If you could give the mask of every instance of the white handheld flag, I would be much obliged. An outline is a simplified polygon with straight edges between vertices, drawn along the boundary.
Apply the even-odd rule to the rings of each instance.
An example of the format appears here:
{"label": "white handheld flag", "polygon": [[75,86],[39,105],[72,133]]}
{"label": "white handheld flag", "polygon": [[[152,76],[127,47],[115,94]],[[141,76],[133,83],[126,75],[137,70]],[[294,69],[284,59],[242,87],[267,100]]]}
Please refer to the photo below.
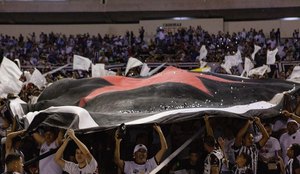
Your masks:
{"label": "white handheld flag", "polygon": [[85,57],[80,56],[78,55],[74,55],[73,58],[73,70],[83,70],[88,71],[90,67],[92,62],[91,61],[91,60]]}
{"label": "white handheld flag", "polygon": [[200,60],[204,59],[207,55],[207,51],[208,52],[205,46],[206,45],[202,45],[200,49],[200,50],[199,54],[200,52],[199,60]]}
{"label": "white handheld flag", "polygon": [[247,57],[246,56],[244,66],[244,70],[242,74],[242,77],[244,73],[246,73],[248,78],[249,74],[249,71],[254,68],[254,65],[251,60]]}
{"label": "white handheld flag", "polygon": [[271,70],[269,66],[267,65],[263,65],[263,66],[252,69],[249,71],[249,75],[248,76],[256,75],[263,76],[266,72],[270,72]]}
{"label": "white handheld flag", "polygon": [[30,80],[28,81],[30,82],[37,86],[40,90],[41,89],[46,86],[47,81],[46,80],[46,79],[41,73],[38,69],[35,69],[31,76]]}
{"label": "white handheld flag", "polygon": [[144,63],[141,70],[140,75],[140,76],[144,77],[147,76],[150,71],[150,69],[146,63]]}
{"label": "white handheld flag", "polygon": [[221,64],[221,67],[225,69],[225,70],[228,74],[232,74],[230,70],[232,66],[238,66],[241,62],[242,64],[241,54],[239,50],[238,50],[236,54],[235,55],[225,56],[225,63]]}
{"label": "white handheld flag", "polygon": [[92,77],[99,77],[106,76],[106,74],[105,65],[103,64],[97,64],[93,65],[92,63]]}
{"label": "white handheld flag", "polygon": [[256,53],[262,48],[260,46],[254,45],[254,51],[251,55],[252,60],[255,60],[255,57]]}
{"label": "white handheld flag", "polygon": [[278,51],[278,48],[274,49],[273,51],[267,50],[267,62],[266,63],[267,65],[274,64],[276,60],[276,57],[275,57]]}
{"label": "white handheld flag", "polygon": [[4,87],[5,88],[4,91],[6,91],[8,93],[18,94],[21,90],[23,82],[22,82],[18,79],[21,77],[22,73],[18,66],[12,61],[9,59],[5,57],[4,57],[1,64],[0,69],[0,82]]}
{"label": "white handheld flag", "polygon": [[130,57],[127,63],[126,69],[125,72],[125,77],[127,75],[128,71],[132,68],[137,67],[143,65],[143,63],[139,60],[135,58],[131,57]]}
{"label": "white handheld flag", "polygon": [[300,81],[300,66],[295,66],[291,74],[287,79],[299,79]]}

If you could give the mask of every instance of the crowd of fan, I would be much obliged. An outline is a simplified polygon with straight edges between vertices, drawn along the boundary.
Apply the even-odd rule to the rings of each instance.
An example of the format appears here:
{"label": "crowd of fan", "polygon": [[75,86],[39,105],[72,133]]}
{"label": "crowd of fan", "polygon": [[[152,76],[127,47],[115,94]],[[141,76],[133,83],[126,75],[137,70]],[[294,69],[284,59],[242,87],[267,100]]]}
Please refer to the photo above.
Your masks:
{"label": "crowd of fan", "polygon": [[243,57],[250,56],[253,51],[253,44],[263,47],[257,54],[258,57],[266,57],[266,53],[267,49],[273,50],[276,46],[278,49],[278,60],[286,60],[291,61],[296,60],[300,60],[300,47],[299,30],[296,30],[292,33],[290,38],[281,38],[279,29],[270,31],[268,38],[262,29],[258,31],[251,28],[249,31],[243,30],[237,33],[231,33],[218,32],[218,34],[211,34],[199,26],[197,27],[181,28],[176,31],[167,31],[162,28],[158,28],[155,36],[146,40],[144,37],[145,30],[142,26],[139,30],[139,34],[136,35],[132,32],[127,32],[122,36],[105,34],[103,35],[92,36],[88,33],[75,35],[67,35],[59,33],[51,33],[47,34],[42,32],[38,35],[34,32],[25,37],[21,34],[17,37],[0,34],[0,48],[5,51],[3,55],[13,60],[18,58],[23,66],[35,66],[39,65],[43,66],[60,65],[64,65],[72,59],[74,54],[90,58],[93,63],[103,63],[107,64],[122,63],[126,62],[129,57],[134,57],[139,58],[146,62],[194,62],[199,54],[200,46],[205,44],[208,50],[206,62],[221,62],[226,55],[233,54],[239,49]]}
{"label": "crowd of fan", "polygon": [[[160,172],[166,174],[201,174],[234,174],[300,174],[300,130],[299,126],[300,120],[300,95],[293,96],[286,94],[285,99],[284,111],[274,118],[264,119],[253,115],[252,119],[244,120],[234,118],[203,116],[204,120],[193,120],[188,122],[168,124],[161,127],[157,125],[141,125],[127,129],[124,135],[123,128],[101,132],[75,136],[74,131],[69,129],[66,131],[48,127],[40,127],[37,131],[28,133],[24,130],[14,131],[8,131],[4,141],[5,147],[1,154],[6,157],[6,171],[22,173],[24,159],[26,163],[25,169],[27,173],[51,173],[62,174],[62,170],[68,173],[109,173],[122,173],[131,174],[135,172],[142,172],[149,173],[157,167],[160,162],[178,148],[202,127],[206,127],[206,131],[196,138],[194,142],[186,148]],[[38,161],[28,163],[29,160],[59,146],[59,150],[55,154]],[[18,162],[12,164],[11,158]],[[14,125],[9,130],[15,129]],[[68,138],[63,138],[64,133]]]}

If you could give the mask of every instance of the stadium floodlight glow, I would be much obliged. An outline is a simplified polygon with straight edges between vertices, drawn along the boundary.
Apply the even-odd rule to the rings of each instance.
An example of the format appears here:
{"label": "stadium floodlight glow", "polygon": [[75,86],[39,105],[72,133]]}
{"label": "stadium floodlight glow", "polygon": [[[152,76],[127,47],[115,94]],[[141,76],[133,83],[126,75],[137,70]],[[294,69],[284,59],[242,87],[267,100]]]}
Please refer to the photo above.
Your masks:
{"label": "stadium floodlight glow", "polygon": [[189,20],[193,18],[189,17],[174,17],[171,19],[176,20]]}
{"label": "stadium floodlight glow", "polygon": [[284,17],[286,18],[281,18],[281,20],[287,21],[291,21],[300,20],[300,17]]}

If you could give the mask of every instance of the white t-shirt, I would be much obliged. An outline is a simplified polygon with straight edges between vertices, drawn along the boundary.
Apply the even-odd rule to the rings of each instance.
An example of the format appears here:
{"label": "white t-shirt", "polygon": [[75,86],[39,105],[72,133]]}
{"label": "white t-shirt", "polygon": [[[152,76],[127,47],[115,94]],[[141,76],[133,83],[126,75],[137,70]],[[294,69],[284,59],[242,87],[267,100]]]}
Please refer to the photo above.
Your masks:
{"label": "white t-shirt", "polygon": [[74,162],[66,161],[65,160],[65,164],[63,170],[71,174],[91,174],[95,173],[95,172],[97,169],[97,163],[95,159],[93,157],[92,160],[83,168],[79,168],[78,164],[72,163]]}
{"label": "white t-shirt", "polygon": [[279,142],[276,138],[272,137],[270,137],[264,146],[260,149],[259,154],[259,155],[264,157],[267,158],[275,157],[276,155],[276,151],[280,151],[281,149]]}
{"label": "white t-shirt", "polygon": [[[61,168],[54,160],[54,154],[51,155],[39,161],[39,174],[60,174],[62,173],[62,169]],[[41,155],[47,152],[51,149],[53,149],[57,148],[56,142],[54,140],[48,147],[47,143],[43,143],[40,149],[40,155]]]}
{"label": "white t-shirt", "polygon": [[294,143],[300,144],[300,132],[298,129],[297,132],[291,135],[290,135],[287,133],[282,134],[282,136],[280,138],[280,143],[282,150],[282,154],[284,161],[286,165],[288,164],[287,149],[288,147]]}
{"label": "white t-shirt", "polygon": [[148,159],[145,164],[140,165],[135,163],[134,161],[124,161],[124,173],[127,174],[148,174],[154,169],[157,167],[157,162],[156,162],[154,157],[153,157],[149,159]]}

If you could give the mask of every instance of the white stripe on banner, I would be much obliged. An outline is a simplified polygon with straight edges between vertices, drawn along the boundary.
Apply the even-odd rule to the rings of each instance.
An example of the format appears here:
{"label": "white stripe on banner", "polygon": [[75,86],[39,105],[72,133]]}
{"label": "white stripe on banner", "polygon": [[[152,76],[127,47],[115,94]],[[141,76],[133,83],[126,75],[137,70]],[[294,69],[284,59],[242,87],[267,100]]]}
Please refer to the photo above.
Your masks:
{"label": "white stripe on banner", "polygon": [[167,117],[165,116],[183,113],[194,113],[204,111],[214,110],[215,111],[220,111],[229,112],[237,114],[243,114],[251,110],[256,110],[261,109],[259,110],[268,109],[274,107],[279,104],[282,100],[285,93],[293,92],[292,91],[296,88],[292,88],[291,90],[276,94],[269,102],[263,101],[261,101],[245,105],[238,105],[230,107],[224,108],[196,108],[180,109],[163,112],[150,116],[145,118],[139,119],[125,123],[127,125],[143,124],[146,123],[162,118]]}
{"label": "white stripe on banner", "polygon": [[75,106],[60,106],[58,107],[50,107],[44,110],[36,112],[30,112],[24,116],[30,124],[36,115],[43,112],[46,113],[70,113],[77,114],[79,117],[79,129],[85,129],[99,126],[93,119],[90,115],[88,111],[83,108]]}

